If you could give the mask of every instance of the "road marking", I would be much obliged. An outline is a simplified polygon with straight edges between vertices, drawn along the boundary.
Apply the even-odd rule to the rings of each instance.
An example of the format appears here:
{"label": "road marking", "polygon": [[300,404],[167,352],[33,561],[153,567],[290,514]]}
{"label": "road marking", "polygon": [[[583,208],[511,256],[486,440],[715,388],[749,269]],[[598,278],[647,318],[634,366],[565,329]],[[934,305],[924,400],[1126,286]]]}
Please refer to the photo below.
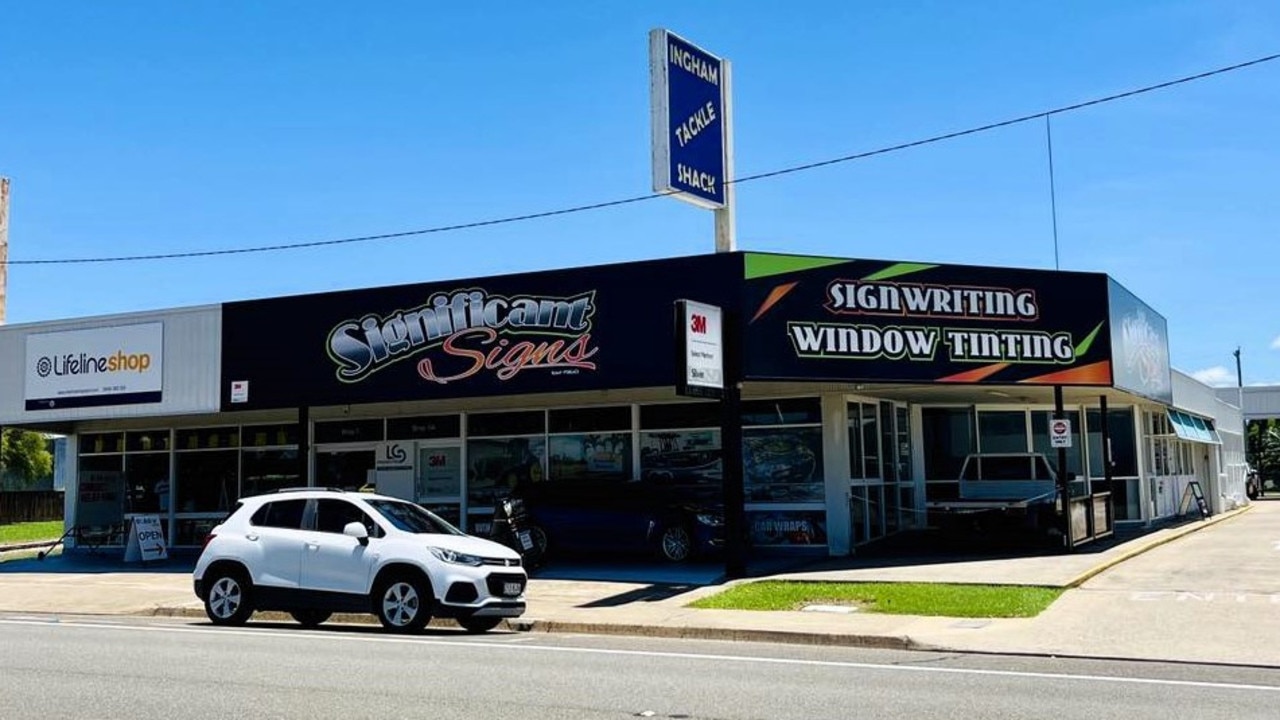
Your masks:
{"label": "road marking", "polygon": [[797,666],[994,677],[1054,680],[1212,689],[1256,691],[1280,693],[1280,686],[1167,679],[1056,673],[856,662],[754,657],[720,654],[547,646],[543,645],[439,640],[421,637],[364,636],[347,634],[303,633],[281,629],[246,629],[181,626],[120,625],[98,622],[64,621],[54,624],[47,621],[0,619],[0,624],[63,629],[96,629],[120,631],[210,634],[208,635],[259,637],[269,635],[308,640],[369,642],[457,648],[529,651],[569,654],[622,656],[727,662],[747,664]]}

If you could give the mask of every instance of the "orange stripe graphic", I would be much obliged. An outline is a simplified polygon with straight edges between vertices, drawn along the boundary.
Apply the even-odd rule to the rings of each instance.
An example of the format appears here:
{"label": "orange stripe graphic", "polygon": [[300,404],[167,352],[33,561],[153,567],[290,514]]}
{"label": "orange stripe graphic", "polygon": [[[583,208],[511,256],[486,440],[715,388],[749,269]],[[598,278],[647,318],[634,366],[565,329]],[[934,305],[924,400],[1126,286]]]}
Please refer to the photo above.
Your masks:
{"label": "orange stripe graphic", "polygon": [[770,293],[761,305],[751,320],[752,324],[754,322],[767,312],[783,298],[787,294],[798,285],[798,281],[776,286]]}
{"label": "orange stripe graphic", "polygon": [[1011,365],[1006,362],[989,365],[938,379],[936,382],[971,383],[979,382]]}
{"label": "orange stripe graphic", "polygon": [[1035,377],[1020,381],[1024,384],[1065,385],[1110,385],[1112,381],[1111,365],[1110,361],[1102,361],[1092,364]]}

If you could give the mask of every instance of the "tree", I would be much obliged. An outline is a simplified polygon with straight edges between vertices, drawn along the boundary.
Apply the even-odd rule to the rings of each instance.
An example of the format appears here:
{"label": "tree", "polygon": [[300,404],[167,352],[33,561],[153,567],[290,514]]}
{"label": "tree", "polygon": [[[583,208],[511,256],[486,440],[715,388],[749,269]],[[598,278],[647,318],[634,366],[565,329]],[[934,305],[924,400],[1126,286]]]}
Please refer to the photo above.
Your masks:
{"label": "tree", "polygon": [[27,484],[31,484],[50,476],[53,470],[53,458],[48,448],[48,443],[42,434],[14,428],[4,429],[0,437],[0,463],[6,474]]}

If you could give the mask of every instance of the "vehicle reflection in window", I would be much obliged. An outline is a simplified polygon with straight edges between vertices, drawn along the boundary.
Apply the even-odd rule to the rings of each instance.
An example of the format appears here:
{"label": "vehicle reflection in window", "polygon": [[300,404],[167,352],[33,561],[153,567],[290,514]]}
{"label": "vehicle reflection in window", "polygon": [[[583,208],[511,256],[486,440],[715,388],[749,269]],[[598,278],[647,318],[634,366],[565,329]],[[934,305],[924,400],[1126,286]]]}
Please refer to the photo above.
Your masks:
{"label": "vehicle reflection in window", "polygon": [[418,534],[439,534],[464,535],[462,531],[435,515],[418,506],[409,503],[385,500],[367,500],[368,504],[396,528],[403,531]]}

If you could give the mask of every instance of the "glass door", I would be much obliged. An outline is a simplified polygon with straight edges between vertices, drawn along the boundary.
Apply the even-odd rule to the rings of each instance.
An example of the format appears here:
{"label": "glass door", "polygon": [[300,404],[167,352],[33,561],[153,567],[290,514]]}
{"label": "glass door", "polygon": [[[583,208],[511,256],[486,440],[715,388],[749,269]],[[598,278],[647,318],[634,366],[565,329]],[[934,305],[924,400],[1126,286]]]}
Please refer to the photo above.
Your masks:
{"label": "glass door", "polygon": [[357,445],[335,446],[318,446],[315,455],[315,486],[320,487],[339,488],[350,491],[375,488],[376,484],[374,474],[376,450],[374,446],[368,443]]}
{"label": "glass door", "polygon": [[436,442],[419,442],[415,482],[415,501],[456,526],[461,527],[463,490],[462,485],[462,446],[457,440]]}

